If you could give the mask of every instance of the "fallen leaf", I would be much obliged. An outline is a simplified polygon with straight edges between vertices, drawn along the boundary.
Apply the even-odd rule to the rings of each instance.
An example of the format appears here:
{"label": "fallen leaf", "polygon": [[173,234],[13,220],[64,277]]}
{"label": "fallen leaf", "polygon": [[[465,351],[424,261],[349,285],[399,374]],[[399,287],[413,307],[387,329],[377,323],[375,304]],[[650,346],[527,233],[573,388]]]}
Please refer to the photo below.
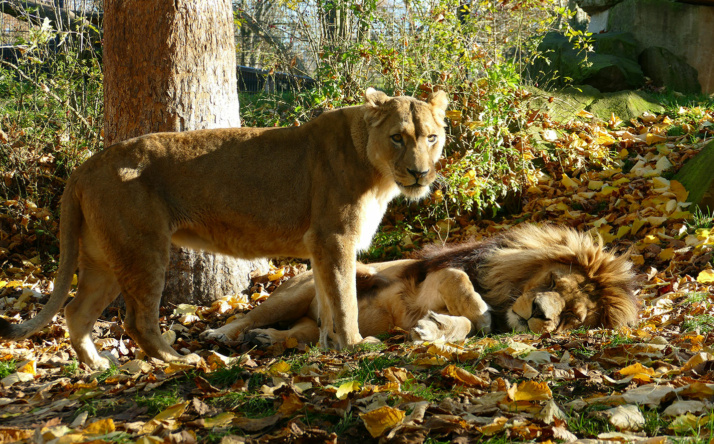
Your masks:
{"label": "fallen leaf", "polygon": [[402,422],[405,416],[405,412],[401,410],[388,406],[384,406],[358,416],[363,420],[365,426],[373,438],[381,436],[384,432]]}

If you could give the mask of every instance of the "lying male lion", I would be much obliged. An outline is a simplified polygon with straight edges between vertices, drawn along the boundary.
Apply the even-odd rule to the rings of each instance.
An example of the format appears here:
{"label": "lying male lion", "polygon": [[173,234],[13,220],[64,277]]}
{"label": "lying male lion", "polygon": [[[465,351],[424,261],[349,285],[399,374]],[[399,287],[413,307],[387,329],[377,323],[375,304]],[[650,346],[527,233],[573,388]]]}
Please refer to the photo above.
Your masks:
{"label": "lying male lion", "polygon": [[[581,327],[602,327],[613,328],[634,323],[638,317],[638,302],[634,293],[635,278],[628,258],[607,252],[588,235],[571,229],[545,226],[524,225],[484,241],[431,249],[425,252],[421,259],[378,263],[360,267],[358,274],[359,328],[362,335],[376,335],[396,326],[411,331],[412,340],[431,341],[436,340],[459,341],[476,332],[505,332],[509,331],[560,332]],[[240,336],[267,345],[293,337],[303,342],[312,343],[318,341],[317,308],[313,275],[305,273],[290,280],[277,289],[265,302],[242,317],[216,330],[204,332],[206,336],[220,340],[235,339]],[[258,328],[285,321],[296,322],[289,330],[263,329]]]}
{"label": "lying male lion", "polygon": [[127,305],[124,329],[148,355],[165,360],[195,360],[195,354],[183,358],[161,339],[158,321],[159,308],[171,243],[245,258],[283,256],[311,258],[318,293],[322,344],[327,347],[328,337],[340,346],[354,345],[363,339],[358,330],[355,276],[356,251],[367,248],[389,202],[401,192],[410,198],[424,197],[436,176],[435,165],[445,142],[444,121],[447,99],[444,92],[432,93],[426,103],[409,97],[390,97],[371,88],[365,92],[365,105],[332,110],[297,128],[239,128],[151,134],[118,143],[89,159],[73,173],[63,194],[60,225],[61,259],[54,290],[48,303],[33,320],[14,326],[0,318],[0,338],[19,339],[32,335],[49,322],[66,300],[76,268],[80,268],[77,294],[65,311],[71,342],[80,360],[97,369],[110,363],[98,354],[91,337],[92,326],[105,307],[121,292]]}

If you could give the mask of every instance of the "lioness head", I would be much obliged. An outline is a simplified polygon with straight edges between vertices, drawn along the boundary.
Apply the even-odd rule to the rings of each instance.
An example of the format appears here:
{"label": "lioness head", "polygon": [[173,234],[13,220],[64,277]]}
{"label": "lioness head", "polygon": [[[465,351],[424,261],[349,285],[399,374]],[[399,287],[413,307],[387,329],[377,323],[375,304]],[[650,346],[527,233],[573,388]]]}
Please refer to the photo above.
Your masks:
{"label": "lioness head", "polygon": [[441,155],[445,141],[444,120],[445,112],[448,102],[446,95],[443,91],[432,93],[425,102],[409,97],[397,97],[391,98],[382,92],[369,88],[365,93],[365,120],[369,128],[367,154],[371,162],[384,177],[392,179],[406,197],[417,199],[425,196],[436,177],[435,164]]}
{"label": "lioness head", "polygon": [[618,256],[606,251],[588,234],[569,229],[528,225],[513,229],[506,236],[502,247],[498,248],[489,258],[485,272],[496,284],[493,289],[514,301],[507,307],[506,316],[509,328],[518,331],[532,331],[537,333],[566,331],[582,327],[599,327],[614,328],[635,323],[637,319],[639,307],[634,291],[636,281],[631,262],[624,256]]}

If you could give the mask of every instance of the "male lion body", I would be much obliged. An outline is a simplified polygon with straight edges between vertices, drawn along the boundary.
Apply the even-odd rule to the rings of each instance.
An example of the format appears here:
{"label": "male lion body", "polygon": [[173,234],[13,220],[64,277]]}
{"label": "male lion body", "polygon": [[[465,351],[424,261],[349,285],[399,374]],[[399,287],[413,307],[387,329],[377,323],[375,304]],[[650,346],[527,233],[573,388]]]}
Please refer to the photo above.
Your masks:
{"label": "male lion body", "polygon": [[182,357],[160,338],[158,312],[171,243],[242,257],[287,256],[311,258],[318,289],[323,346],[332,338],[340,346],[354,345],[362,340],[358,330],[355,273],[356,252],[368,246],[389,201],[401,192],[412,198],[424,196],[435,177],[434,165],[441,154],[445,138],[443,120],[447,102],[444,92],[431,94],[428,103],[405,97],[392,98],[368,88],[364,105],[329,111],[302,126],[290,128],[240,128],[152,134],[118,143],[89,159],[73,173],[63,194],[60,225],[61,259],[54,290],[48,303],[35,318],[18,326],[0,321],[0,337],[12,339],[27,337],[49,322],[66,300],[75,270],[79,268],[77,295],[65,310],[71,342],[80,360],[96,368],[108,366],[107,360],[98,354],[90,336],[93,325],[103,310],[121,291],[126,301],[125,330],[148,355],[165,360],[192,359],[196,356]]}
{"label": "male lion body", "polygon": [[[358,274],[359,327],[362,335],[376,335],[396,326],[410,331],[413,339],[459,341],[476,332],[505,332],[509,331],[560,332],[580,327],[617,327],[634,323],[638,314],[638,304],[634,292],[635,277],[627,258],[607,252],[588,235],[571,229],[525,225],[484,241],[427,250],[421,259],[360,265]],[[242,334],[264,344],[279,342],[291,336],[308,343],[317,341],[315,288],[312,274],[306,273],[288,281],[261,305],[240,318],[217,330],[207,332],[207,336],[219,339],[236,339]],[[264,329],[258,328],[285,321],[296,322],[289,330]]]}

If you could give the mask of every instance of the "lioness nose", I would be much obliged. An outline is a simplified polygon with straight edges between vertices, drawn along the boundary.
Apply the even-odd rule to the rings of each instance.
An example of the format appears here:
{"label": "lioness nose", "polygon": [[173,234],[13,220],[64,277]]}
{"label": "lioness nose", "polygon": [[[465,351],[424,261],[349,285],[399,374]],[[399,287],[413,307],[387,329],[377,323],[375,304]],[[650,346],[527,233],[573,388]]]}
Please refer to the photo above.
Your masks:
{"label": "lioness nose", "polygon": [[410,169],[407,168],[407,171],[418,180],[419,179],[425,176],[429,173],[430,170],[421,171],[417,171]]}

